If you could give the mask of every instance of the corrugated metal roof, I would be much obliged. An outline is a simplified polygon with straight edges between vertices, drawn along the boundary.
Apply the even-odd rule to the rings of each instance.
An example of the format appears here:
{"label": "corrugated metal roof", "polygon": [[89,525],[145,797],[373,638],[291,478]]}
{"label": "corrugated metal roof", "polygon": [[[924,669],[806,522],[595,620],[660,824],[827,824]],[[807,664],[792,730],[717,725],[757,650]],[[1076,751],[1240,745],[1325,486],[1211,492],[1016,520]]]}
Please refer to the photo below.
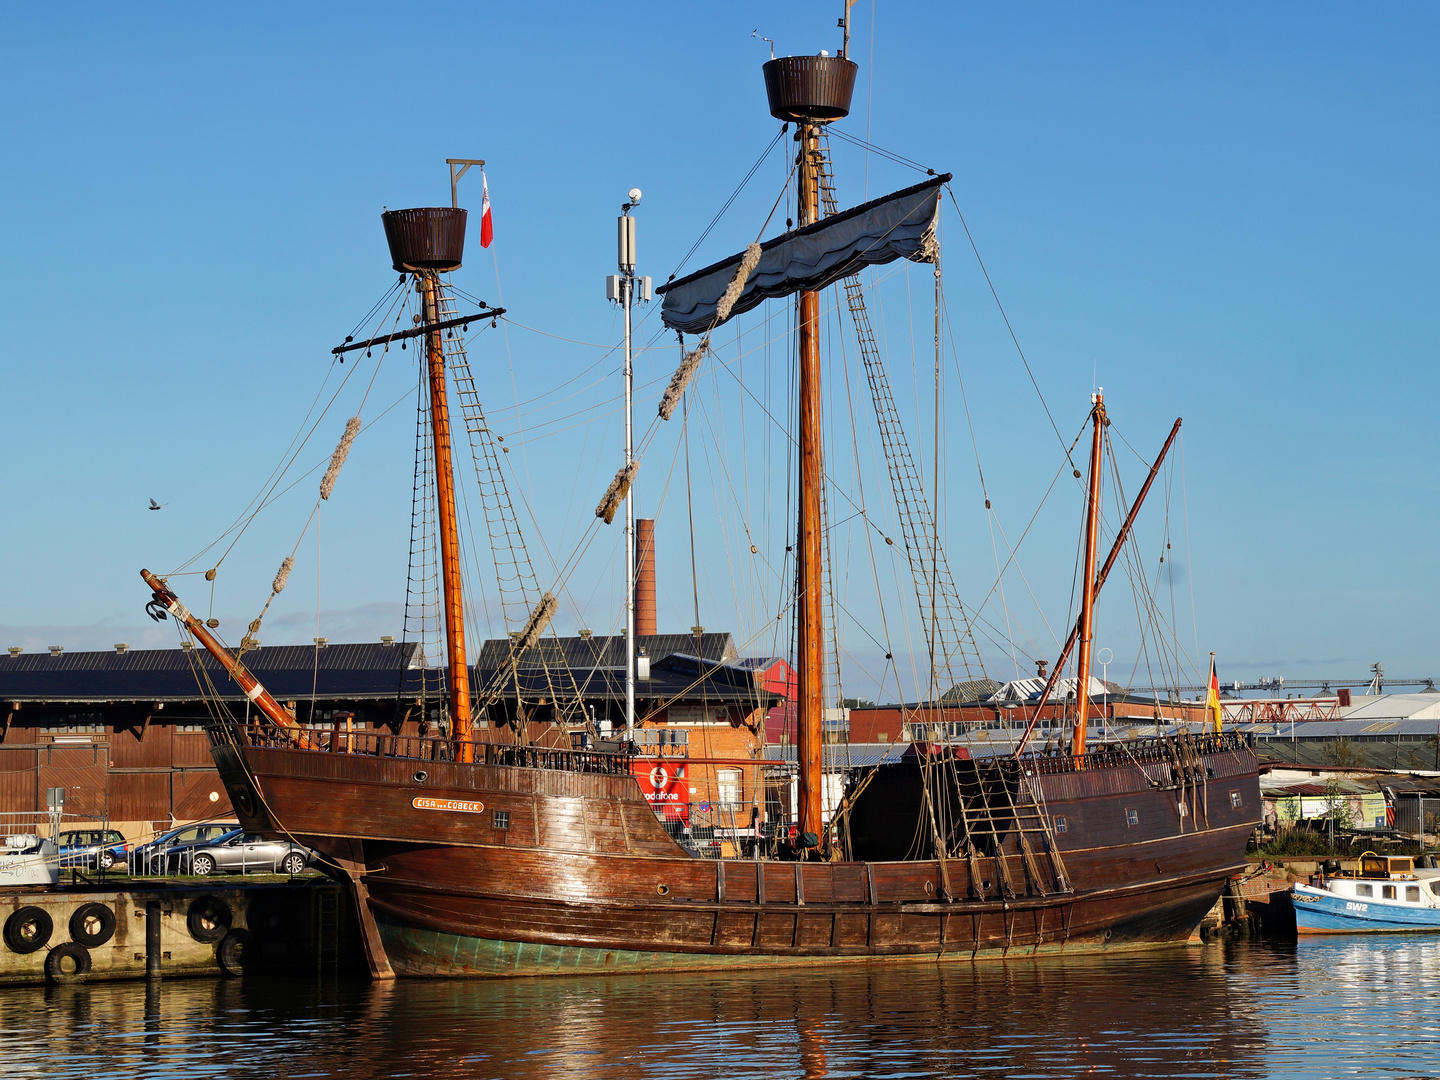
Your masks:
{"label": "corrugated metal roof", "polygon": [[[220,699],[243,700],[243,695],[214,658],[202,650],[171,649],[47,654],[0,655],[0,699],[31,702],[192,701],[200,699],[196,670],[203,667]],[[382,698],[419,692],[423,658],[416,642],[393,644],[334,644],[320,649],[313,645],[267,646],[245,654],[243,663],[275,697],[285,700],[315,695],[326,698]]]}
{"label": "corrugated metal roof", "polygon": [[1002,688],[1002,684],[988,678],[958,682],[943,694],[939,700],[946,703],[973,703],[987,699]]}
{"label": "corrugated metal roof", "polygon": [[1429,720],[1433,726],[1440,721],[1440,701],[1433,693],[1379,695],[1360,700],[1343,714],[1346,721],[1356,720]]}
{"label": "corrugated metal roof", "polygon": [[[1373,719],[1346,719],[1330,721],[1303,721],[1294,723],[1294,736],[1297,741],[1312,740],[1334,740],[1340,738],[1363,738],[1367,741],[1392,740],[1401,736],[1418,736],[1433,737],[1440,733],[1440,720],[1408,719],[1397,719],[1381,721]],[[1291,725],[1287,723],[1236,724],[1236,730],[1252,732],[1262,739],[1291,741]]]}
{"label": "corrugated metal roof", "polygon": [[[908,742],[889,743],[848,743],[823,745],[825,768],[834,769],[870,766],[883,763],[899,761],[912,745]],[[1014,749],[1013,745],[995,744],[971,744],[952,741],[945,745],[963,746],[972,757],[978,759],[1011,754]],[[793,763],[797,760],[797,747],[793,744],[767,746],[764,750],[765,759]]]}
{"label": "corrugated metal roof", "polygon": [[1310,797],[1331,795],[1349,795],[1374,793],[1380,789],[1377,778],[1370,778],[1363,780],[1332,778],[1328,783],[1312,782],[1303,782],[1284,785],[1278,785],[1262,782],[1261,786],[1262,794],[1268,797],[1301,796]]}
{"label": "corrugated metal roof", "polygon": [[[828,744],[824,746],[824,763],[827,768],[838,769],[869,766],[888,761],[898,761],[903,753],[910,747],[909,743],[848,743],[844,744]],[[797,746],[791,745],[767,746],[764,750],[765,760],[792,763],[797,760]]]}
{"label": "corrugated metal roof", "polygon": [[[1009,681],[994,692],[994,701],[1006,701],[1026,702],[1036,699],[1043,692],[1047,679],[1033,677]],[[1078,683],[1077,678],[1059,679],[1051,691],[1050,702],[1060,702],[1074,694]],[[1108,684],[1093,676],[1088,681],[1090,696],[1097,698],[1125,692],[1118,684]]]}
{"label": "corrugated metal roof", "polygon": [[740,658],[729,661],[730,666],[755,671],[766,672],[777,664],[786,663],[783,657],[749,657],[747,658]]}
{"label": "corrugated metal roof", "polygon": [[[623,635],[582,637],[576,636],[544,639],[541,646],[524,654],[520,666],[541,666],[543,662],[563,662],[572,668],[623,667],[625,660],[625,639]],[[728,662],[739,659],[731,633],[706,633],[699,636],[699,648],[695,634],[666,634],[637,636],[637,647],[642,648],[653,661],[675,653],[698,655],[709,661]],[[484,642],[474,664],[482,670],[495,670],[510,665],[510,639],[491,639]]]}
{"label": "corrugated metal roof", "polygon": [[[51,674],[72,671],[89,672],[192,671],[189,655],[200,657],[207,666],[219,671],[219,665],[208,653],[198,649],[191,651],[176,649],[68,652],[57,656],[45,653],[0,654],[0,678],[19,673]],[[406,642],[387,646],[380,643],[331,644],[324,647],[309,645],[264,646],[246,653],[243,663],[253,671],[310,670],[341,670],[382,667],[395,669],[397,657],[404,657],[404,667],[418,667],[421,661],[418,643]]]}
{"label": "corrugated metal roof", "polygon": [[[759,707],[770,703],[777,696],[761,686],[763,670],[737,664],[719,663],[677,653],[668,655],[650,665],[650,678],[637,681],[637,696],[648,701],[687,702],[711,702]],[[622,701],[625,695],[625,672],[623,666],[590,666],[570,671],[583,698]],[[520,690],[529,697],[555,692],[552,675],[538,667],[521,666],[518,672]],[[489,694],[502,687],[505,694],[513,694],[517,679],[506,667],[496,671],[477,670],[476,685]]]}

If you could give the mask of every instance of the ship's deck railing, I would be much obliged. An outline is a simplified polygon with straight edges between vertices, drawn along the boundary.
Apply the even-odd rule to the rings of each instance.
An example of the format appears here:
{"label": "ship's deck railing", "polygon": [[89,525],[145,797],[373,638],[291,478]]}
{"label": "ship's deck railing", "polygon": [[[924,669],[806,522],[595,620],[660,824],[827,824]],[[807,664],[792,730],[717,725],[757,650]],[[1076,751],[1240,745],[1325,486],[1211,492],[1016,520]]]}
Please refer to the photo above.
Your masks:
{"label": "ship's deck railing", "polygon": [[[302,728],[290,731],[267,725],[222,723],[207,726],[212,743],[296,749],[313,752],[354,754],[424,761],[471,761],[478,764],[516,766],[549,770],[627,775],[633,770],[630,754],[524,746],[490,742],[463,742],[435,736],[399,736],[383,732],[329,728]],[[1030,753],[1019,759],[1025,770],[1035,774],[1055,774],[1109,767],[1172,763],[1176,741],[1172,736],[1098,744],[1085,755]],[[1253,743],[1250,735],[1234,732],[1188,736],[1188,743],[1199,757],[1251,748]],[[979,765],[1006,759],[977,759]]]}
{"label": "ship's deck railing", "polygon": [[221,723],[206,727],[213,744],[279,748],[312,752],[362,755],[422,761],[468,761],[478,764],[527,767],[547,770],[628,775],[632,768],[630,755],[473,741],[465,742],[434,736],[399,736],[383,732],[304,727],[290,731],[268,725]]}
{"label": "ship's deck railing", "polygon": [[[1032,753],[1025,755],[1020,759],[1032,773],[1049,774],[1089,770],[1101,767],[1171,763],[1177,740],[1173,737],[1160,737],[1094,745],[1085,755]],[[1252,736],[1237,732],[1225,732],[1218,734],[1188,735],[1188,743],[1199,757],[1247,749],[1253,746]]]}

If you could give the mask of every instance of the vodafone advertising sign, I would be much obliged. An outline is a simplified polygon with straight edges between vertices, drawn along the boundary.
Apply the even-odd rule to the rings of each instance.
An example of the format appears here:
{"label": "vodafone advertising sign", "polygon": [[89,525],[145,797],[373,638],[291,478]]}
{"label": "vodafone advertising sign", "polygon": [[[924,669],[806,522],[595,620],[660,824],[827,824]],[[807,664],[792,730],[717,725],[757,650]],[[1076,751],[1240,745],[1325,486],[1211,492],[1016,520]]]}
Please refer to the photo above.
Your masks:
{"label": "vodafone advertising sign", "polygon": [[688,782],[686,778],[686,765],[682,762],[636,762],[632,764],[632,769],[647,800],[660,816],[667,820],[688,821]]}

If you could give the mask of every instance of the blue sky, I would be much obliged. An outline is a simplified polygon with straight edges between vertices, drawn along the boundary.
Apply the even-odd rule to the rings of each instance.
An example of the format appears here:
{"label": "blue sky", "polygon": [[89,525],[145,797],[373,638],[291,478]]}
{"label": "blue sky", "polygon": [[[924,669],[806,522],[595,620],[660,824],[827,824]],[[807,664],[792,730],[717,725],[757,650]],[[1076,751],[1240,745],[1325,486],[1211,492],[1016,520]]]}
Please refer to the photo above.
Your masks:
{"label": "blue sky", "polygon": [[[473,240],[457,285],[510,310],[517,324],[477,336],[469,353],[491,417],[513,447],[514,480],[540,523],[532,542],[542,577],[579,542],[618,450],[614,345],[620,328],[601,281],[613,268],[613,219],[626,189],[640,185],[640,272],[666,278],[776,133],[764,106],[759,29],[784,54],[836,49],[838,2],[789,4],[429,5],[422,11],[374,5],[8,6],[0,16],[0,80],[6,137],[0,301],[5,315],[1,646],[171,645],[173,631],[145,623],[139,567],[170,571],[222,532],[263,484],[330,370],[329,352],[393,282],[377,217],[381,208],[444,203],[447,157],[486,157],[498,239],[487,253]],[[839,129],[954,175],[953,191],[1060,430],[1073,437],[1098,381],[1119,432],[1147,457],[1183,414],[1183,470],[1147,513],[1139,544],[1151,574],[1169,522],[1177,627],[1191,660],[1216,650],[1223,677],[1355,677],[1378,659],[1392,675],[1435,675],[1436,553],[1437,52],[1440,12],[1431,5],[901,5],[859,0],[851,50],[862,66],[853,113]],[[658,434],[640,483],[641,512],[660,511],[661,629],[704,623],[770,652],[784,537],[783,433],[757,416],[756,403],[785,401],[784,341],[748,354],[748,414],[734,380],[716,368],[699,381],[690,443],[700,581],[693,590],[676,426]],[[1059,465],[1059,446],[948,205],[945,292],[956,349],[946,359],[943,516],[960,595],[973,604],[996,580],[994,525],[1018,538]],[[411,489],[413,352],[375,374],[363,435],[266,622],[265,640],[363,640],[400,630]],[[1062,484],[1047,502],[1005,586],[1024,651],[1051,653],[1069,606],[1079,495]],[[880,650],[912,651],[905,594],[874,596],[869,558],[853,526],[836,536],[845,582],[847,685],[868,696],[909,692],[876,684]],[[233,639],[258,611],[315,498],[306,484],[259,518],[221,568],[212,607]],[[926,365],[927,273],[912,267],[875,285],[873,304],[895,378]],[[617,531],[589,546],[557,625],[618,626]],[[691,270],[752,240],[786,177],[777,149],[688,265]],[[914,182],[916,173],[836,141],[841,205]],[[1129,591],[1112,583],[1096,644],[1114,650],[1111,678],[1128,676],[1141,653]],[[877,474],[846,465],[867,445],[831,397],[835,484],[882,507]],[[663,336],[636,361],[642,429],[678,355]],[[313,459],[329,453],[355,400],[343,396],[315,436]],[[744,528],[762,539],[769,572],[745,566]],[[970,425],[996,515],[983,512]],[[212,606],[198,578],[180,578],[195,607]],[[1007,675],[1011,658],[987,645],[987,667]],[[928,417],[927,390],[909,392],[907,410]],[[843,385],[844,360],[830,360],[832,395]],[[1133,492],[1139,458],[1121,454]],[[461,202],[479,208],[473,173]]]}

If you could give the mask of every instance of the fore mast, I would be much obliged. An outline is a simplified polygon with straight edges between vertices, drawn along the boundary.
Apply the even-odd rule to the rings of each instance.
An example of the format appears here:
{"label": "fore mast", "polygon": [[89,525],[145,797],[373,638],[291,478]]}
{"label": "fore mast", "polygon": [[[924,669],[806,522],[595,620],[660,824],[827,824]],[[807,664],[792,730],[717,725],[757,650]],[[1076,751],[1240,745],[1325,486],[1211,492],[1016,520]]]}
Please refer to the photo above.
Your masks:
{"label": "fore mast", "polygon": [[[798,297],[799,499],[796,606],[799,797],[798,833],[819,839],[823,834],[822,809],[822,735],[824,670],[821,490],[823,462],[818,292],[806,289]],[[848,114],[857,68],[851,60],[822,54],[817,56],[795,56],[769,60],[763,67],[771,114],[797,125],[798,228],[810,225],[820,219],[820,186],[824,162],[819,140],[823,126]]]}
{"label": "fore mast", "polygon": [[455,206],[455,190],[452,182],[452,208],[419,208],[384,212],[382,218],[394,268],[402,274],[414,274],[416,291],[422,296],[426,348],[426,359],[432,432],[447,661],[448,704],[452,739],[456,741],[458,760],[471,760],[473,727],[465,643],[459,543],[451,449],[451,425],[446,391],[445,358],[442,330],[438,328],[442,285],[439,275],[461,267],[467,212]]}
{"label": "fore mast", "polygon": [[[414,276],[416,290],[422,298],[421,326],[360,342],[347,342],[331,351],[336,355],[419,336],[425,339],[434,462],[446,639],[450,737],[457,745],[457,760],[473,761],[473,724],[466,652],[450,416],[446,392],[444,330],[479,318],[503,314],[504,308],[488,309],[474,316],[444,320],[440,316],[448,301],[440,275],[461,267],[467,212],[456,205],[456,181],[472,166],[485,164],[480,160],[446,159],[451,168],[452,207],[387,211],[381,215],[395,271]],[[217,622],[205,623],[186,608],[164,579],[142,568],[141,575],[154,594],[146,612],[157,620],[170,616],[185,627],[244,691],[248,700],[277,727],[292,732],[299,727],[295,718],[240,662],[246,648],[254,647],[248,634],[239,653],[233,653],[210,631]],[[287,559],[273,587],[274,596],[280,593],[294,560]],[[336,454],[340,462],[354,434],[348,432]],[[301,745],[310,745],[307,735],[290,735]],[[251,636],[260,628],[258,618],[250,626]],[[322,482],[322,498],[329,498]]]}

